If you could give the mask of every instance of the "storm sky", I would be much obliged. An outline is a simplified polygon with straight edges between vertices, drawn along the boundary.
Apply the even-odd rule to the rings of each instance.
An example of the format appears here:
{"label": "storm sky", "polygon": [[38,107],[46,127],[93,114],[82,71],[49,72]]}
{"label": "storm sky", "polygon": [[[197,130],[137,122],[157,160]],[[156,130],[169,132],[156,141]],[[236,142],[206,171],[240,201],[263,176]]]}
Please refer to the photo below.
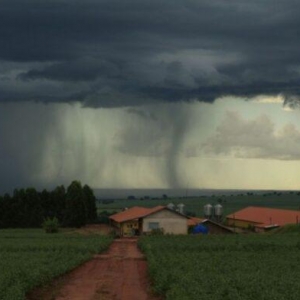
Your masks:
{"label": "storm sky", "polygon": [[296,1],[217,1],[175,0],[171,1],[71,0],[2,0],[0,6],[0,192],[10,191],[14,188],[30,186],[50,188],[58,184],[68,184],[75,178],[96,188],[187,188],[300,189],[300,50],[300,4]]}

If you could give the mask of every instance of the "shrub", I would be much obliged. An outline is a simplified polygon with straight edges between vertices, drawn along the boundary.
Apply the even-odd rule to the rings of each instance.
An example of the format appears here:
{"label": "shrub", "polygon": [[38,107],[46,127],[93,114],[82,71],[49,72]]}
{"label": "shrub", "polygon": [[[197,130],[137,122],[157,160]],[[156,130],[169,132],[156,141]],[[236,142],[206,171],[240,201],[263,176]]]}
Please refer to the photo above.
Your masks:
{"label": "shrub", "polygon": [[47,217],[49,218],[44,219],[42,226],[46,233],[57,233],[59,229],[60,225],[58,219],[56,217],[52,218]]}
{"label": "shrub", "polygon": [[162,228],[158,228],[156,229],[152,229],[150,235],[164,235],[164,229]]}

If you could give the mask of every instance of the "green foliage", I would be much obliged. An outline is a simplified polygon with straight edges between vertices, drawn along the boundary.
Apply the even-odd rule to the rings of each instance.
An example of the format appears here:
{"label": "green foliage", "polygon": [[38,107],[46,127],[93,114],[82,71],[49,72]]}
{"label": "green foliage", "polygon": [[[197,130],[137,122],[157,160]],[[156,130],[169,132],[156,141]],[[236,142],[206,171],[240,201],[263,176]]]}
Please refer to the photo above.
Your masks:
{"label": "green foliage", "polygon": [[109,222],[109,216],[113,215],[114,214],[118,212],[116,211],[109,211],[103,210],[105,211],[101,211],[101,213],[99,213],[97,222],[101,224],[109,224],[110,220]]}
{"label": "green foliage", "polygon": [[88,185],[84,185],[83,190],[82,188],[84,202],[86,210],[86,217],[87,223],[95,223],[97,220],[97,215],[96,198],[93,191]]}
{"label": "green foliage", "polygon": [[63,224],[65,211],[66,193],[65,187],[62,184],[61,186],[57,186],[52,192],[48,193],[48,198],[46,194],[46,196],[43,201],[47,201],[47,205],[43,205],[45,210],[44,215],[47,217],[57,217],[60,223]]}
{"label": "green foliage", "polygon": [[152,229],[150,233],[150,235],[164,235],[164,229],[162,228],[158,228],[156,229]]}
{"label": "green foliage", "polygon": [[46,233],[57,233],[59,229],[60,225],[58,219],[56,217],[52,218],[47,217],[49,218],[44,219],[42,226]]}
{"label": "green foliage", "polygon": [[273,233],[299,233],[300,235],[300,225],[298,224],[288,224],[282,227],[279,227],[279,228],[272,231],[270,232]]}
{"label": "green foliage", "polygon": [[53,235],[46,234],[41,230],[21,230],[0,230],[0,300],[21,300],[25,299],[25,294],[37,286],[45,284],[51,281],[53,278],[65,273],[87,260],[91,258],[93,254],[101,252],[107,249],[112,240],[111,237],[95,235],[86,236],[75,234],[66,234],[60,233]]}
{"label": "green foliage", "polygon": [[12,197],[6,194],[1,200],[0,205],[0,225],[2,228],[9,227],[38,227],[41,225],[43,218],[43,212],[39,193],[33,188],[28,188],[26,189],[15,189]]}
{"label": "green foliage", "polygon": [[86,224],[87,219],[86,214],[87,216],[87,212],[84,200],[84,196],[81,184],[79,181],[73,181],[70,185],[67,190],[66,197],[65,221],[65,225],[71,227],[80,227]]}
{"label": "green foliage", "polygon": [[15,189],[12,196],[5,194],[2,198],[0,195],[0,228],[35,228],[40,227],[44,219],[51,218],[57,218],[60,224],[66,226],[79,227],[86,224],[86,222],[93,222],[97,219],[96,204],[95,205],[96,199],[91,188],[86,185],[82,188],[80,181],[73,181],[68,188],[67,193],[63,185],[57,187],[52,191],[50,192],[44,189],[42,192],[37,192],[34,188],[20,189]]}
{"label": "green foliage", "polygon": [[267,300],[282,299],[294,300],[299,299],[299,293],[297,288],[300,275],[300,268],[297,263],[300,259],[300,237],[298,232],[293,234],[277,235],[262,234],[211,236],[145,236],[139,239],[139,246],[147,257],[149,272],[153,282],[153,289],[157,293],[165,296],[167,300],[180,300],[185,299],[190,300],[207,299],[216,300],[231,299],[250,300],[263,299]]}

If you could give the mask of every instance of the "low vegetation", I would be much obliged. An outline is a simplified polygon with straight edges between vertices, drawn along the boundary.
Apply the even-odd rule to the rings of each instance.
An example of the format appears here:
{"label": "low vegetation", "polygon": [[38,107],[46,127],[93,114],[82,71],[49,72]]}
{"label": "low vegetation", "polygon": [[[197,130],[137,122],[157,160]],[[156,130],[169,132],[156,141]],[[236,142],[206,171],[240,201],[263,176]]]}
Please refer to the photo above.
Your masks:
{"label": "low vegetation", "polygon": [[113,238],[107,236],[91,235],[81,235],[69,232],[67,233],[47,234],[41,230],[27,229],[9,230],[0,230],[0,300],[24,300],[27,292],[37,286],[45,284],[49,282],[55,277],[65,273],[91,258],[93,254],[98,253],[108,248]]}
{"label": "low vegetation", "polygon": [[167,300],[196,300],[201,299],[222,300],[231,299],[247,300],[266,299],[264,300],[285,299],[294,300],[299,299],[298,282],[300,275],[300,268],[298,264],[300,257],[300,234],[290,234],[237,235],[215,236],[152,236],[142,237],[139,241],[140,248],[146,254],[150,276],[153,282],[154,292],[165,296]]}
{"label": "low vegetation", "polygon": [[58,220],[55,216],[54,218],[47,217],[44,221],[42,225],[42,226],[46,233],[57,233],[59,230],[60,225]]}
{"label": "low vegetation", "polygon": [[287,233],[296,233],[300,234],[300,225],[298,224],[287,224],[287,225],[280,227],[271,231],[271,233],[277,234],[278,233],[286,234]]}

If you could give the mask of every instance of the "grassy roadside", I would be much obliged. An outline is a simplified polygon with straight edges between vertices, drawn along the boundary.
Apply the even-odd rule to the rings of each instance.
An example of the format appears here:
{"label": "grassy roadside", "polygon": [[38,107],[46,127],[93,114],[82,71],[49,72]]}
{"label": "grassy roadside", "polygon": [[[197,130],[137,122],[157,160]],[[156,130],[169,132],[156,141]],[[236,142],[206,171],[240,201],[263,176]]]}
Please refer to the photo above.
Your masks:
{"label": "grassy roadside", "polygon": [[46,284],[54,278],[71,270],[91,258],[93,254],[101,252],[107,249],[113,239],[108,236],[101,236],[94,234],[84,235],[76,233],[72,234],[63,232],[56,234],[45,234],[42,230],[36,229],[11,230],[8,229],[4,230],[0,230],[0,300],[21,300],[25,299],[26,293],[33,289],[34,287]]}

